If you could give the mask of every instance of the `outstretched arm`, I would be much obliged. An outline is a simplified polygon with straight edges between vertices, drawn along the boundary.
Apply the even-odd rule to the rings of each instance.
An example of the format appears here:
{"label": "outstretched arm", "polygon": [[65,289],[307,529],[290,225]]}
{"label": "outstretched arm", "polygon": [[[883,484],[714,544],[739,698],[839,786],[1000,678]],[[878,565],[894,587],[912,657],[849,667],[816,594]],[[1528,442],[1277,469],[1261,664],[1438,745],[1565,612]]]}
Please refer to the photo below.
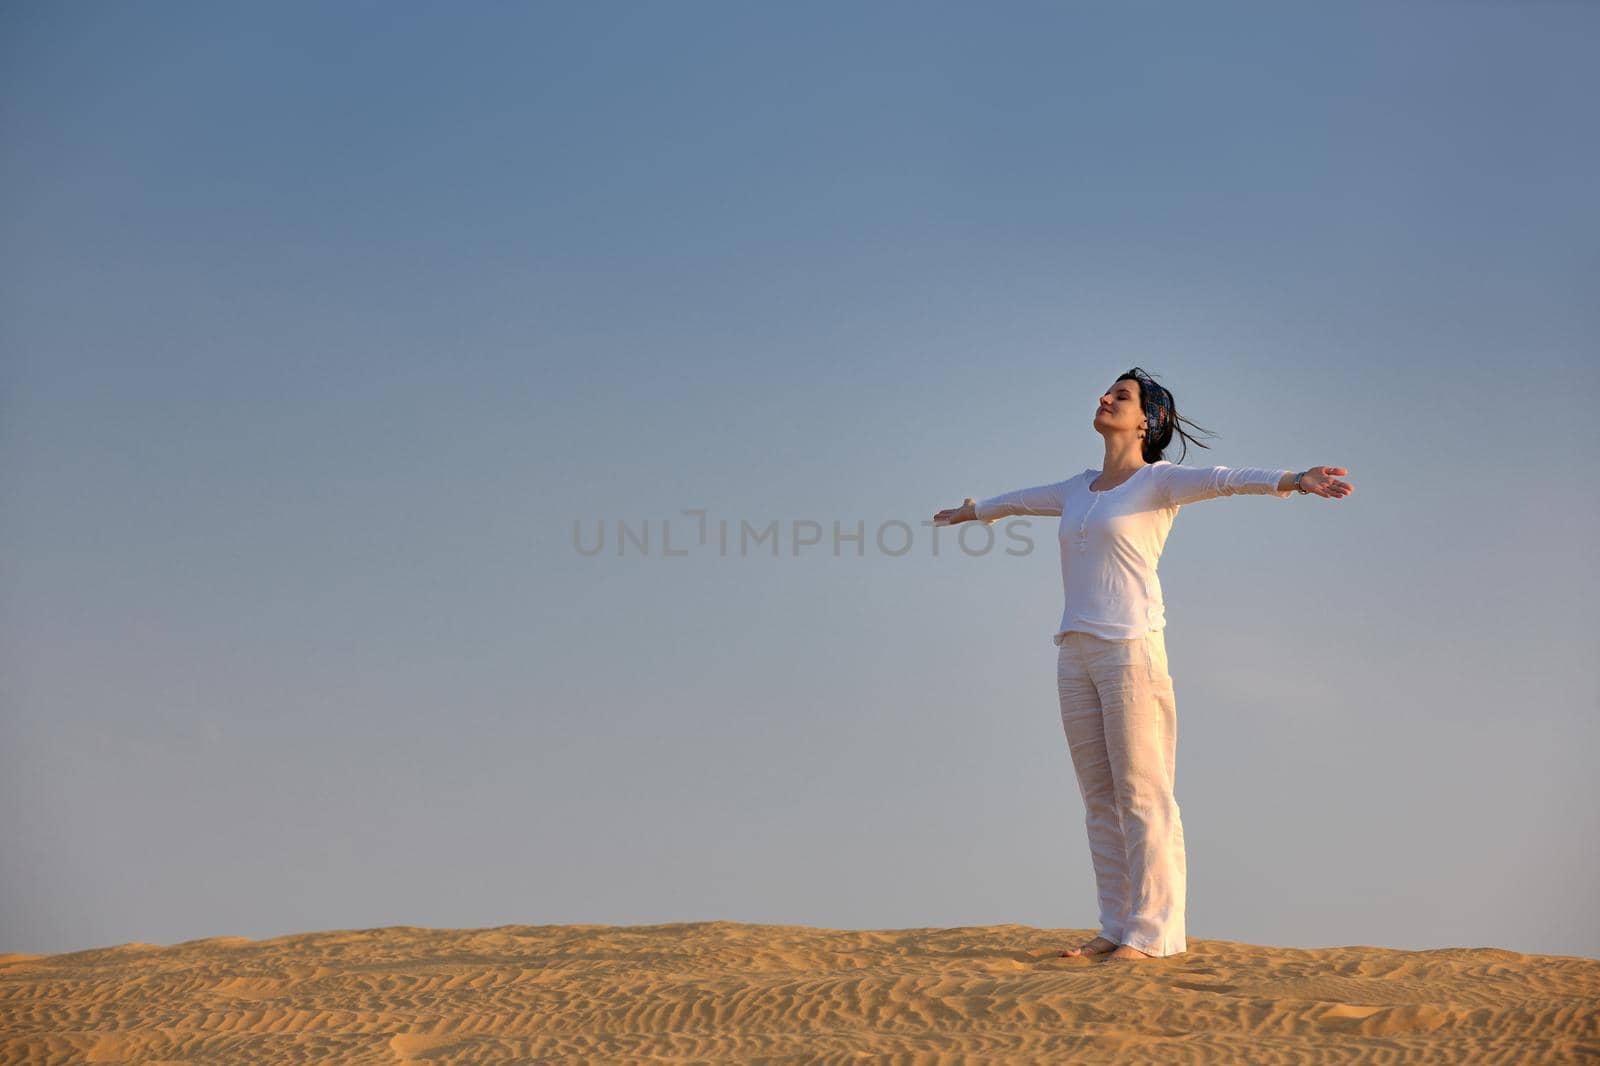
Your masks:
{"label": "outstretched arm", "polygon": [[[1272,494],[1285,500],[1296,493],[1296,472],[1270,468],[1188,467],[1165,464],[1160,469],[1162,494],[1169,504],[1178,505],[1235,494]],[[1316,466],[1299,475],[1299,486],[1308,492],[1331,498],[1347,496],[1352,490],[1351,485],[1333,476],[1349,474],[1344,468]]]}
{"label": "outstretched arm", "polygon": [[960,508],[948,509],[936,513],[934,519],[935,525],[946,525],[975,520],[991,524],[1001,518],[1013,515],[1031,515],[1058,516],[1062,514],[1066,481],[1016,490],[981,500],[967,499]]}

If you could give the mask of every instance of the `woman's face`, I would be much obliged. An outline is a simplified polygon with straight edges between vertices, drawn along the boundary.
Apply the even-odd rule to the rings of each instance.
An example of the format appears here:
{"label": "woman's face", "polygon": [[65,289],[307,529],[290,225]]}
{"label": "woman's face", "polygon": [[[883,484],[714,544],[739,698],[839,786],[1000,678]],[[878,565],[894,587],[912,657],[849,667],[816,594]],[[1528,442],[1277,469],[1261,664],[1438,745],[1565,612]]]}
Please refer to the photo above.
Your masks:
{"label": "woman's face", "polygon": [[1137,383],[1131,380],[1119,380],[1100,398],[1094,417],[1094,426],[1100,433],[1121,432],[1137,434],[1145,419]]}

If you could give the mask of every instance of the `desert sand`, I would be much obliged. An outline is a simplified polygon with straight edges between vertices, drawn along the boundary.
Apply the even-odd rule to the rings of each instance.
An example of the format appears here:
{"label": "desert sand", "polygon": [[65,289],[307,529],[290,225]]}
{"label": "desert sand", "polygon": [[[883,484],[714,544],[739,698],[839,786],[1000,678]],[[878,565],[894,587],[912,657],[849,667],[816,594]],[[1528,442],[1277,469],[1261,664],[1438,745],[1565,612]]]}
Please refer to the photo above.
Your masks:
{"label": "desert sand", "polygon": [[224,936],[163,947],[139,943],[49,956],[0,955],[0,1063],[345,1063],[593,1061],[809,1063],[820,1062],[1360,1062],[1565,1062],[1600,1059],[1600,960],[1477,948],[1407,951],[1365,946],[1295,949],[1191,938],[1188,952],[1162,959],[1121,962],[1056,957],[1094,932],[1020,926],[863,930],[711,922],[638,926],[504,926],[480,931],[399,927],[320,932],[260,940]]}

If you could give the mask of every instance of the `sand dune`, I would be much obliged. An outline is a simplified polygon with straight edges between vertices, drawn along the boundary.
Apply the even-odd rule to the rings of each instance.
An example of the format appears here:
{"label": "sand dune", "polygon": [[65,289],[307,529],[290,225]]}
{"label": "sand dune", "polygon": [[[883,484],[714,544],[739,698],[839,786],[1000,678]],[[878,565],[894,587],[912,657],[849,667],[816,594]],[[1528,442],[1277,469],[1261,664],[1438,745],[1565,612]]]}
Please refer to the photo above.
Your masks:
{"label": "sand dune", "polygon": [[399,927],[304,934],[259,941],[227,936],[163,947],[137,943],[51,956],[0,955],[0,1062],[408,1063],[569,1061],[922,1062],[1507,1062],[1600,1060],[1600,961],[1484,948],[1405,951],[1363,946],[1300,950],[1191,938],[1188,953],[1161,960],[1121,963],[1055,957],[1060,948],[1086,940],[1093,930],[1042,930],[1018,925],[869,931],[713,922],[646,926],[508,926],[478,931]]}

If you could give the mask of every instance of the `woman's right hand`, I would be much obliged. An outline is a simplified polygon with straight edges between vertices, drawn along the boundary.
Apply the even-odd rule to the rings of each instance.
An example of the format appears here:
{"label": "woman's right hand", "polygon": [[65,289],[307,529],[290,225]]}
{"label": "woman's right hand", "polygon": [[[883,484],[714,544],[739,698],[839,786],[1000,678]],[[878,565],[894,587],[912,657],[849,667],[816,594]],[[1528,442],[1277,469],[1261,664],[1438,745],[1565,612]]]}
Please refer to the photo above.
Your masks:
{"label": "woman's right hand", "polygon": [[975,511],[975,500],[967,497],[960,508],[941,510],[934,515],[934,525],[952,525],[977,519]]}

